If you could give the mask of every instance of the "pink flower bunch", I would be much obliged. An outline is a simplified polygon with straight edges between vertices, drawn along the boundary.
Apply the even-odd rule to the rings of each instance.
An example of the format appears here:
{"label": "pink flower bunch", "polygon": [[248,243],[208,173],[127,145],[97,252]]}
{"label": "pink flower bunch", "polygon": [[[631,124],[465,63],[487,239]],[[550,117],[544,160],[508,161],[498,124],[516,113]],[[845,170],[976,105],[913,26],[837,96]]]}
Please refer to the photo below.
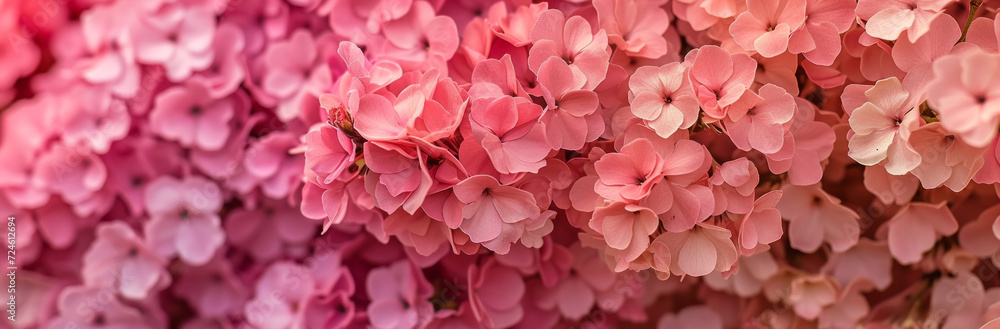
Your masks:
{"label": "pink flower bunch", "polygon": [[446,328],[989,329],[1000,328],[1000,18],[997,3],[980,0],[567,0],[563,1],[369,0],[0,0],[0,131],[0,213],[8,218],[9,310],[2,328],[305,328],[442,329]]}

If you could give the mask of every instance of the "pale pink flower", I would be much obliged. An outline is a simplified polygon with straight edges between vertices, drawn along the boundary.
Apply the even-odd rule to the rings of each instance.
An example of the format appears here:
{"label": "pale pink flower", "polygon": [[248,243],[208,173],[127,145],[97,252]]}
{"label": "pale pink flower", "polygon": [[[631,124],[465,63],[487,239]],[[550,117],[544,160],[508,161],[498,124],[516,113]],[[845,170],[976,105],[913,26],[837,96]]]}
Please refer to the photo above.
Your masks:
{"label": "pale pink flower", "polygon": [[779,272],[779,266],[773,255],[769,252],[761,252],[751,255],[746,255],[739,258],[736,266],[739,270],[730,273],[714,272],[704,277],[706,285],[714,289],[721,291],[730,292],[738,296],[746,298],[751,298],[761,293],[765,283]]}
{"label": "pale pink flower", "polygon": [[629,79],[630,108],[633,114],[642,119],[660,136],[666,138],[679,129],[688,129],[697,121],[699,112],[698,101],[691,86],[688,69],[680,63],[670,63],[659,67],[645,66],[638,68]]}
{"label": "pale pink flower", "polygon": [[659,221],[655,213],[648,209],[639,206],[621,203],[615,203],[606,207],[602,207],[595,210],[593,219],[589,223],[590,228],[602,235],[608,246],[617,252],[611,253],[617,261],[616,271],[624,271],[629,263],[637,259],[649,247],[649,235],[656,231],[659,226]]}
{"label": "pale pink flower", "polygon": [[782,188],[783,196],[776,206],[782,217],[789,221],[788,232],[789,243],[791,247],[804,252],[811,253],[817,251],[824,242],[830,245],[835,252],[843,252],[857,243],[860,232],[858,220],[859,216],[852,210],[841,204],[840,200],[828,194],[818,184],[810,186],[787,185]]}
{"label": "pale pink flower", "polygon": [[208,262],[218,248],[222,247],[225,240],[225,233],[222,229],[218,213],[222,205],[222,191],[212,182],[200,177],[191,177],[184,180],[179,180],[169,176],[159,178],[148,185],[145,196],[145,204],[152,220],[145,223],[144,231],[152,249],[164,258],[179,255],[182,260],[191,265],[201,265]]}
{"label": "pale pink flower", "polygon": [[157,11],[154,15],[145,17],[141,20],[143,25],[129,28],[130,38],[134,45],[136,59],[142,63],[153,64],[161,64],[166,70],[166,75],[171,81],[179,82],[188,78],[192,72],[205,69],[209,67],[214,56],[212,41],[216,30],[215,25],[216,20],[213,14],[203,8],[195,7],[186,7],[181,4],[166,4]]}
{"label": "pale pink flower", "polygon": [[728,27],[735,40],[744,50],[757,52],[762,56],[769,58],[774,57],[786,51],[792,32],[799,30],[806,18],[806,0],[782,0],[778,1],[758,0],[747,0],[747,11],[739,15],[733,23]]}
{"label": "pale pink flower", "polygon": [[575,150],[582,148],[585,143],[597,139],[604,131],[604,123],[600,116],[594,115],[600,106],[598,96],[595,92],[586,89],[583,84],[584,80],[574,79],[570,66],[563,60],[557,57],[550,57],[537,70],[538,75],[537,80],[547,104],[546,112],[541,116],[541,121],[545,126],[548,140],[554,149],[562,149]]}
{"label": "pale pink flower", "polygon": [[736,146],[745,151],[755,149],[765,154],[773,154],[782,150],[787,130],[785,124],[791,121],[796,111],[796,105],[793,97],[783,89],[772,84],[767,84],[759,89],[759,96],[748,91],[740,101],[729,110],[728,115],[723,121],[730,137]]}
{"label": "pale pink flower", "polygon": [[957,192],[963,190],[983,165],[985,149],[971,147],[952,133],[944,129],[941,124],[934,122],[919,128],[911,134],[910,142],[921,156],[921,163],[910,172],[918,178],[925,189],[933,189],[943,185]]}
{"label": "pale pink flower", "polygon": [[700,105],[708,118],[717,120],[725,117],[729,106],[737,102],[753,83],[757,65],[755,61],[746,54],[730,54],[716,46],[705,46],[700,48],[695,52],[689,53],[685,61],[692,61],[690,81]]}
{"label": "pale pink flower", "polygon": [[943,14],[943,8],[955,0],[890,0],[886,1],[878,0],[860,0],[856,9],[858,18],[865,21],[865,32],[873,37],[891,41],[895,41],[903,30],[908,31],[908,40],[914,42],[930,30],[930,22],[937,16]]}
{"label": "pale pink flower", "polygon": [[972,147],[985,147],[997,136],[996,127],[1000,119],[1000,82],[1000,54],[992,54],[979,51],[975,51],[960,55],[951,55],[943,57],[934,62],[934,78],[927,87],[927,102],[937,113],[943,127],[959,136]]}
{"label": "pale pink flower", "polygon": [[96,239],[83,256],[83,264],[81,272],[84,283],[92,287],[109,287],[126,298],[142,301],[170,282],[170,276],[166,270],[166,262],[147,247],[142,239],[136,235],[133,229],[123,222],[117,221],[99,225],[96,229]]}
{"label": "pale pink flower", "polygon": [[919,110],[914,110],[915,102],[904,89],[897,78],[893,77],[878,81],[873,87],[864,92],[868,101],[856,109],[847,110],[850,116],[849,121],[853,135],[849,135],[849,156],[864,165],[871,166],[885,161],[886,170],[892,175],[903,175],[920,164],[920,156],[908,142],[910,134],[919,124]]}
{"label": "pale pink flower", "polygon": [[604,30],[598,30],[595,35],[586,19],[580,16],[572,16],[568,20],[560,10],[547,10],[540,15],[532,28],[531,35],[532,46],[529,52],[528,64],[532,71],[541,75],[540,66],[552,57],[557,57],[569,65],[574,83],[583,85],[579,89],[593,90],[597,86],[605,79],[611,55],[608,45],[608,37]]}
{"label": "pale pink flower", "polygon": [[434,293],[434,288],[423,275],[422,271],[407,260],[402,260],[393,263],[389,266],[377,268],[369,272],[366,281],[367,293],[372,302],[368,306],[367,310],[373,327],[380,329],[399,329],[420,328],[430,321],[433,316],[434,308],[428,300]]}
{"label": "pale pink flower", "polygon": [[229,122],[234,116],[236,111],[233,100],[229,98],[221,99],[215,99],[210,96],[207,88],[203,85],[194,83],[176,86],[158,93],[150,115],[150,122],[152,130],[166,139],[175,141],[186,147],[193,147],[210,151],[218,150],[224,146],[231,131]]}
{"label": "pale pink flower", "polygon": [[740,246],[741,254],[746,255],[754,254],[759,247],[765,246],[778,240],[782,235],[781,215],[776,207],[783,195],[783,191],[779,190],[769,192],[761,196],[755,201],[751,210],[742,216],[739,222],[739,226],[738,241]]}
{"label": "pale pink flower", "polygon": [[727,162],[716,168],[715,173],[708,181],[713,185],[712,190],[715,197],[715,204],[716,208],[713,214],[720,214],[725,211],[740,214],[746,214],[753,208],[754,200],[754,191],[760,181],[760,175],[755,165],[744,157]]}
{"label": "pale pink flower", "polygon": [[938,204],[918,203],[910,203],[901,209],[881,228],[880,232],[887,231],[890,252],[898,262],[905,265],[917,263],[921,260],[924,252],[931,250],[940,237],[952,235],[958,231],[958,223],[944,201]]}
{"label": "pale pink flower", "polygon": [[593,4],[596,10],[600,27],[607,31],[609,42],[616,45],[618,49],[623,51],[632,56],[648,58],[659,58],[669,52],[667,40],[663,36],[669,27],[671,18],[661,6],[662,1],[638,0],[596,0]]}
{"label": "pale pink flower", "polygon": [[920,181],[911,173],[907,173],[903,175],[893,175],[887,172],[884,165],[877,165],[866,167],[863,176],[863,183],[867,190],[879,198],[879,200],[885,204],[889,204],[904,205],[910,201],[916,193],[920,185]]}
{"label": "pale pink flower", "polygon": [[703,276],[713,272],[721,272],[728,271],[736,262],[738,258],[738,252],[731,239],[732,232],[720,227],[704,223],[699,223],[689,230],[681,232],[666,232],[657,237],[655,241],[659,241],[665,245],[670,252],[672,262],[669,270],[675,275]]}
{"label": "pale pink flower", "polygon": [[866,280],[873,284],[876,289],[883,290],[888,288],[893,281],[892,269],[894,262],[888,247],[888,243],[884,241],[877,241],[864,238],[858,240],[856,245],[844,251],[835,253],[824,267],[840,285],[845,286],[860,279]]}

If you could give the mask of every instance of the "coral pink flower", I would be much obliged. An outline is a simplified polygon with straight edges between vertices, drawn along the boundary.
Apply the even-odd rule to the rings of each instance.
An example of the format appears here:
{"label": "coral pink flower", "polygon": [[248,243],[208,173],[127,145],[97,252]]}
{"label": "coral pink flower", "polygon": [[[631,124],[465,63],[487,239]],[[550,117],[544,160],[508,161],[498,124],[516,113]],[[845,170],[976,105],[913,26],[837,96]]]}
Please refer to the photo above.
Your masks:
{"label": "coral pink flower", "polygon": [[855,16],[854,12],[857,5],[855,1],[847,0],[806,0],[805,15],[805,22],[801,29],[793,32],[788,44],[788,50],[792,53],[801,53],[808,61],[821,66],[828,66],[833,63],[841,51],[842,42],[840,36],[853,26],[855,22]]}
{"label": "coral pink flower", "polygon": [[652,143],[644,139],[638,139],[620,148],[620,152],[608,154],[604,156],[594,164],[595,171],[600,178],[594,188],[596,192],[606,199],[617,201],[639,201],[649,195],[651,190],[663,177],[663,161],[654,150]]}
{"label": "coral pink flower", "polygon": [[705,283],[710,287],[717,290],[731,292],[738,296],[749,298],[761,293],[766,281],[770,279],[779,272],[779,266],[773,255],[769,252],[761,252],[751,255],[740,257],[737,266],[740,269],[734,273],[728,273],[714,272],[704,277]]}
{"label": "coral pink flower", "polygon": [[798,112],[793,120],[790,130],[794,147],[792,158],[784,160],[778,160],[768,156],[768,169],[773,173],[787,172],[790,183],[802,186],[815,184],[820,181],[824,173],[823,161],[830,157],[833,151],[836,135],[833,129],[826,122],[814,121],[816,111],[815,107],[801,98],[796,98]]}
{"label": "coral pink flower", "polygon": [[932,64],[939,58],[950,53],[962,35],[962,29],[952,17],[943,14],[930,22],[931,29],[922,37],[913,42],[906,39],[898,40],[893,46],[891,54],[894,62],[901,70],[907,72],[902,81],[905,89],[913,95],[923,95],[928,85],[935,77]]}
{"label": "coral pink flower", "polygon": [[143,26],[129,29],[131,33],[131,39],[135,44],[135,56],[141,62],[151,64],[162,64],[166,70],[166,75],[171,81],[179,82],[188,78],[192,72],[209,68],[214,55],[212,41],[216,30],[215,25],[216,20],[213,14],[203,8],[193,6],[187,7],[181,4],[167,4],[153,16],[146,17],[142,20]]}
{"label": "coral pink flower", "polygon": [[840,204],[839,200],[823,191],[819,185],[805,186],[786,185],[782,189],[783,197],[776,206],[782,216],[789,221],[788,234],[790,246],[798,250],[809,253],[814,252],[826,241],[835,252],[843,252],[857,243],[860,232],[859,224],[856,220],[860,217],[852,210]]}
{"label": "coral pink flower", "polygon": [[473,70],[471,77],[472,86],[469,91],[470,97],[482,99],[500,97],[507,95],[512,96],[527,97],[528,95],[524,88],[520,83],[514,69],[514,65],[510,54],[504,54],[499,60],[495,59],[487,59],[477,64]]}
{"label": "coral pink flower", "polygon": [[823,308],[836,302],[838,295],[838,289],[835,283],[831,278],[821,275],[816,275],[812,276],[803,276],[792,280],[791,286],[788,298],[793,304],[793,309],[797,315],[805,319],[814,319],[818,318]]}
{"label": "coral pink flower", "polygon": [[368,273],[366,288],[371,302],[367,309],[374,328],[383,329],[389,329],[420,328],[433,318],[433,307],[428,300],[434,293],[434,289],[424,276],[421,271],[408,261],[400,260],[388,266],[374,269]]}
{"label": "coral pink flower", "polygon": [[889,249],[895,259],[900,263],[905,265],[917,263],[921,259],[924,252],[931,250],[940,237],[952,235],[958,231],[958,223],[944,201],[938,204],[912,203],[905,206],[898,212],[880,229],[880,233],[887,229]]}
{"label": "coral pink flower", "polygon": [[402,70],[400,66],[393,61],[370,61],[356,44],[344,41],[340,43],[338,47],[338,53],[347,66],[347,71],[353,79],[357,79],[361,84],[363,88],[363,92],[370,93],[379,89],[398,79],[402,76]]}
{"label": "coral pink flower", "polygon": [[137,300],[143,300],[152,295],[158,290],[157,286],[167,285],[170,281],[170,277],[165,268],[166,262],[146,247],[144,243],[126,223],[116,221],[99,225],[96,230],[97,238],[83,256],[83,265],[81,272],[83,280],[90,287],[109,287],[126,298]]}
{"label": "coral pink flower", "polygon": [[151,127],[153,131],[166,139],[176,141],[185,147],[194,147],[209,151],[219,150],[226,142],[231,130],[228,123],[234,117],[235,111],[233,102],[230,98],[216,100],[209,95],[206,86],[195,83],[173,87],[158,94],[150,114]]}
{"label": "coral pink flower", "polygon": [[938,114],[941,123],[944,128],[959,135],[968,144],[973,147],[985,147],[997,136],[995,127],[1000,121],[1000,90],[998,78],[1000,71],[1000,65],[994,65],[1000,61],[1000,55],[976,51],[967,54],[945,56],[934,62],[934,78],[927,87],[927,102]]}
{"label": "coral pink flower", "polygon": [[760,181],[760,175],[755,165],[745,157],[723,163],[720,167],[716,168],[715,173],[709,180],[712,185],[716,209],[713,214],[720,214],[724,211],[740,214],[746,214],[753,208],[754,200],[754,191]]}
{"label": "coral pink flower", "polygon": [[594,91],[584,89],[582,80],[572,79],[573,74],[570,67],[561,58],[551,57],[537,69],[538,74],[537,81],[548,106],[540,121],[545,125],[548,140],[554,149],[562,149],[575,150],[582,148],[585,143],[596,139],[604,132],[604,123],[600,116],[592,115],[599,109],[599,101],[598,96]]}
{"label": "coral pink flower", "polygon": [[568,20],[560,10],[549,10],[544,12],[539,16],[532,29],[531,36],[532,46],[529,52],[528,64],[532,71],[540,74],[540,66],[552,57],[557,57],[568,63],[575,84],[581,84],[580,89],[592,90],[602,82],[606,75],[611,54],[608,48],[608,37],[604,30],[599,30],[595,35],[588,21],[580,16],[572,16]]}
{"label": "coral pink flower", "polygon": [[739,223],[739,227],[738,241],[743,255],[750,255],[760,246],[765,246],[776,241],[782,236],[781,219],[781,214],[775,208],[782,196],[783,192],[782,190],[768,192],[760,197],[754,202],[752,210],[743,215]]}
{"label": "coral pink flower", "polygon": [[639,206],[620,203],[615,203],[605,207],[599,208],[595,210],[593,219],[589,223],[590,227],[603,236],[609,247],[617,251],[613,254],[617,260],[616,271],[623,271],[627,268],[629,263],[638,258],[649,247],[649,235],[656,231],[659,226],[659,221],[655,213],[648,209]]}
{"label": "coral pink flower", "polygon": [[847,110],[850,116],[849,121],[853,135],[849,136],[850,157],[867,166],[875,165],[885,160],[886,170],[892,175],[901,175],[915,168],[920,162],[920,156],[908,142],[909,134],[919,125],[919,114],[913,110],[916,105],[896,77],[879,80],[873,87],[864,92],[868,101],[856,109]]}
{"label": "coral pink flower", "polygon": [[474,102],[469,118],[474,136],[486,150],[496,170],[503,174],[523,172],[536,172],[545,164],[544,159],[548,154],[551,147],[546,138],[545,126],[537,120],[544,113],[541,107],[522,98],[505,96],[486,102]]}
{"label": "coral pink flower", "polygon": [[936,16],[941,15],[944,8],[952,0],[930,0],[926,1],[912,0],[891,0],[887,1],[875,0],[860,0],[856,9],[858,18],[865,21],[865,32],[872,37],[893,41],[897,39],[902,31],[908,31],[908,41],[914,42],[930,30],[930,23]]}
{"label": "coral pink flower", "polygon": [[670,25],[670,17],[664,9],[660,7],[664,1],[625,0],[596,0],[593,4],[596,10],[600,27],[607,31],[609,42],[614,44],[629,55],[647,58],[659,58],[667,53],[669,49],[667,41],[663,36]]}
{"label": "coral pink flower", "polygon": [[699,109],[688,75],[690,71],[680,63],[670,63],[659,67],[645,66],[638,68],[629,79],[630,99],[630,107],[633,114],[642,119],[660,136],[666,138],[671,135],[678,129],[688,129],[697,121]]}
{"label": "coral pink flower", "polygon": [[728,271],[736,262],[738,258],[738,252],[731,239],[732,232],[720,227],[704,223],[699,223],[690,230],[679,232],[666,232],[657,237],[655,241],[663,243],[670,252],[672,262],[669,270],[675,275],[703,276],[713,272],[719,272]]}
{"label": "coral pink flower", "polygon": [[522,47],[531,44],[531,30],[534,25],[542,14],[548,9],[548,2],[543,2],[519,6],[510,13],[507,4],[494,3],[490,8],[486,18],[492,32],[501,39],[516,47]]}
{"label": "coral pink flower", "polygon": [[944,185],[957,192],[963,190],[983,165],[984,161],[983,154],[985,150],[981,148],[973,148],[942,127],[940,123],[934,122],[919,128],[911,134],[910,143],[921,154],[921,163],[910,172],[920,180],[922,186],[926,189],[933,189]]}
{"label": "coral pink flower", "polygon": [[755,61],[746,54],[730,54],[716,46],[705,46],[689,54],[685,61],[692,61],[690,80],[700,105],[708,118],[717,120],[725,117],[729,106],[737,102],[753,83],[757,65]]}
{"label": "coral pink flower", "polygon": [[886,241],[875,241],[862,237],[855,246],[841,252],[836,253],[824,267],[844,287],[851,282],[861,279],[866,280],[873,284],[876,289],[883,290],[889,287],[893,280],[892,269],[894,263]]}
{"label": "coral pink flower", "polygon": [[222,205],[222,193],[216,184],[201,177],[193,177],[181,180],[166,175],[148,184],[145,196],[145,204],[151,218],[145,225],[144,230],[152,248],[163,257],[177,255],[189,265],[202,265],[209,261],[217,249],[222,246],[225,238],[218,215]]}
{"label": "coral pink flower", "polygon": [[786,51],[791,33],[798,30],[804,22],[807,4],[805,0],[785,0],[777,1],[755,0],[747,0],[747,11],[739,15],[733,23],[729,26],[729,30],[738,44],[748,51],[756,51],[762,56],[769,58],[774,57]]}
{"label": "coral pink flower", "polygon": [[791,120],[796,111],[796,105],[793,97],[781,88],[771,84],[767,84],[759,89],[759,97],[748,91],[742,99],[728,113],[727,117],[723,121],[734,144],[742,150],[748,151],[752,148],[766,154],[773,154],[782,150],[787,129],[783,126]]}
{"label": "coral pink flower", "polygon": [[483,325],[490,328],[503,328],[512,326],[520,322],[524,316],[524,311],[521,301],[526,295],[526,286],[522,277],[515,269],[501,265],[494,260],[490,260],[481,267],[471,266],[468,271],[469,292],[469,300],[476,318]]}
{"label": "coral pink flower", "polygon": [[465,205],[462,209],[463,220],[459,228],[468,235],[472,242],[481,243],[498,253],[504,254],[509,250],[510,244],[518,240],[524,231],[525,221],[529,221],[539,215],[539,210],[532,195],[526,191],[508,186],[501,186],[495,178],[480,175],[471,177],[463,181],[454,187],[455,196]]}

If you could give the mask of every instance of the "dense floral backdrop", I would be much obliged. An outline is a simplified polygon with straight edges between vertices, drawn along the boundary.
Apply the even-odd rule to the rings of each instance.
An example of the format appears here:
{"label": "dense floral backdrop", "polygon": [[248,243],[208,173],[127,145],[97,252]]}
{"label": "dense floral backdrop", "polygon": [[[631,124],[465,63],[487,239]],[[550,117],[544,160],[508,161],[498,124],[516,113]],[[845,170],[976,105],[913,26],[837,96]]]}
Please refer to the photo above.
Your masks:
{"label": "dense floral backdrop", "polygon": [[0,0],[0,214],[7,218],[8,280],[2,328],[396,328],[923,329],[1000,329],[1000,163],[1000,22],[997,1],[966,0],[199,0]]}

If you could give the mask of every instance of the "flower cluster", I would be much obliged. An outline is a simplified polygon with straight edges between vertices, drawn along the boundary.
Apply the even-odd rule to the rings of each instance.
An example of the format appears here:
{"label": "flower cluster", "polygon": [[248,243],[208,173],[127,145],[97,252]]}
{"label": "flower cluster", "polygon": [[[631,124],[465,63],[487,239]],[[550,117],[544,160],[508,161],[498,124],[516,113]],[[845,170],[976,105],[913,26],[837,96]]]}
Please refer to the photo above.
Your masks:
{"label": "flower cluster", "polygon": [[375,328],[379,329],[550,328],[999,329],[1000,309],[1000,3],[977,0],[206,0],[0,0],[0,101],[0,214],[10,219],[11,310],[3,328]]}

